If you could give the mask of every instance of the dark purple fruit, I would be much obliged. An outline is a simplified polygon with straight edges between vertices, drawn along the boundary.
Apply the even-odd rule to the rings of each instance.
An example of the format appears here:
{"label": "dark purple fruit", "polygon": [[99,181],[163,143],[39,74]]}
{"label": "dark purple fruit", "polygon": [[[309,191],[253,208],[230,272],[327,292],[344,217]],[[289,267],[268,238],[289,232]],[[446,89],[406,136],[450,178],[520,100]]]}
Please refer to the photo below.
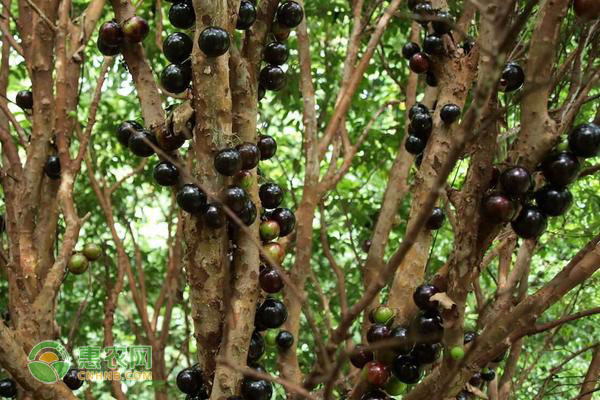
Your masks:
{"label": "dark purple fruit", "polygon": [[500,176],[500,183],[504,192],[511,196],[516,196],[526,194],[532,186],[531,176],[528,171],[521,167],[516,166],[505,170]]}
{"label": "dark purple fruit", "polygon": [[150,144],[157,145],[156,139],[154,135],[147,131],[144,130],[132,133],[129,139],[128,146],[132,152],[134,154],[141,157],[148,157],[154,154],[154,150]]}
{"label": "dark purple fruit", "polygon": [[426,140],[430,135],[432,130],[433,124],[432,116],[428,113],[417,113],[411,118],[410,129],[410,133],[416,136]]}
{"label": "dark purple fruit", "polygon": [[241,158],[242,163],[241,170],[250,170],[254,168],[258,165],[260,158],[260,152],[258,146],[252,143],[247,142],[237,146],[236,148]]}
{"label": "dark purple fruit", "polygon": [[119,142],[122,145],[127,147],[130,138],[132,134],[143,131],[144,127],[135,121],[129,121],[125,121],[121,123],[117,129],[117,138]]}
{"label": "dark purple fruit", "polygon": [[600,148],[600,126],[593,123],[586,124],[582,124],[575,127],[568,137],[569,145],[570,150],[577,156],[585,158],[598,156]]}
{"label": "dark purple fruit", "polygon": [[437,35],[441,35],[450,33],[452,29],[453,21],[453,17],[449,12],[440,10],[439,9],[432,20],[432,26],[434,31]]}
{"label": "dark purple fruit", "polygon": [[205,207],[207,199],[206,195],[200,188],[193,184],[184,184],[179,190],[176,196],[176,199],[179,206],[181,208],[185,211],[191,213],[197,213],[201,211]]}
{"label": "dark purple fruit", "polygon": [[16,384],[12,379],[8,378],[5,379],[1,380],[0,381],[0,395],[1,397],[10,398],[15,397],[17,394],[17,388]]}
{"label": "dark purple fruit", "polygon": [[418,155],[422,153],[425,149],[427,144],[426,140],[420,138],[412,135],[408,135],[405,144],[405,148],[407,152],[414,155]]}
{"label": "dark purple fruit", "polygon": [[251,337],[248,353],[248,363],[256,362],[262,357],[265,351],[265,344],[263,336],[257,331],[254,331]]}
{"label": "dark purple fruit", "polygon": [[207,226],[212,229],[218,229],[224,226],[226,222],[226,215],[221,205],[219,204],[208,204],[203,211],[203,220],[206,225]]}
{"label": "dark purple fruit", "polygon": [[277,22],[285,27],[289,29],[295,28],[297,26],[301,23],[304,16],[304,12],[301,5],[294,1],[286,1],[280,5],[277,11]]}
{"label": "dark purple fruit", "polygon": [[454,122],[459,118],[461,113],[461,109],[458,105],[454,104],[447,104],[442,107],[440,113],[440,117],[444,123],[448,124],[452,124]]}
{"label": "dark purple fruit", "polygon": [[469,400],[472,398],[471,393],[465,390],[463,390],[459,392],[455,399],[456,400]]}
{"label": "dark purple fruit", "polygon": [[491,222],[495,224],[504,222],[508,222],[512,220],[516,211],[515,205],[510,198],[502,194],[492,194],[483,199],[482,211],[485,217]]}
{"label": "dark purple fruit", "polygon": [[172,163],[168,161],[162,161],[156,165],[154,169],[153,176],[157,183],[162,186],[172,186],[177,184],[179,176],[179,172],[177,167]]}
{"label": "dark purple fruit", "polygon": [[416,383],[420,380],[421,376],[421,371],[418,363],[416,359],[409,355],[399,355],[393,362],[392,367],[392,371],[395,376],[402,382],[408,384],[412,384]]}
{"label": "dark purple fruit", "polygon": [[247,193],[241,187],[232,185],[225,189],[224,188],[222,199],[223,197],[223,203],[228,207],[235,213],[241,213],[247,204],[248,198]]}
{"label": "dark purple fruit", "polygon": [[286,321],[288,316],[286,307],[281,301],[271,298],[267,298],[260,306],[257,311],[256,318],[260,326],[266,327],[268,329],[274,329],[278,328]]}
{"label": "dark purple fruit", "polygon": [[568,188],[557,188],[547,185],[535,192],[535,199],[537,205],[544,214],[551,216],[558,216],[567,212],[573,201],[573,197]]}
{"label": "dark purple fruit", "polygon": [[442,209],[438,207],[435,207],[432,211],[431,215],[427,221],[425,227],[429,230],[436,230],[440,229],[443,225],[445,220],[445,215]]}
{"label": "dark purple fruit", "polygon": [[476,387],[481,385],[482,381],[481,373],[477,372],[469,379],[469,384]]}
{"label": "dark purple fruit", "polygon": [[547,227],[547,217],[538,207],[531,205],[525,205],[516,219],[510,224],[517,235],[525,239],[531,239],[540,236]]}
{"label": "dark purple fruit", "polygon": [[378,341],[384,340],[390,337],[391,333],[390,329],[387,325],[381,324],[372,324],[369,329],[366,336],[369,343],[375,343]]}
{"label": "dark purple fruit", "polygon": [[[391,400],[391,396],[390,398],[386,393],[381,390],[377,389],[368,392],[364,394],[361,398],[361,400]],[[340,397],[341,399],[345,397]]]}
{"label": "dark purple fruit", "polygon": [[60,161],[59,157],[55,155],[48,156],[48,158],[44,166],[44,171],[46,175],[50,178],[55,180],[60,179],[61,167]]}
{"label": "dark purple fruit", "polygon": [[464,339],[463,343],[466,344],[470,343],[471,342],[476,339],[477,335],[475,332],[468,331],[464,333]]}
{"label": "dark purple fruit", "polygon": [[33,105],[33,95],[32,91],[28,90],[22,90],[17,93],[15,100],[15,103],[21,108],[27,110],[28,110],[32,109]]}
{"label": "dark purple fruit", "polygon": [[107,45],[98,38],[97,43],[97,47],[101,54],[105,56],[114,56],[120,53],[122,47],[118,46],[109,46]]}
{"label": "dark purple fruit", "polygon": [[379,361],[370,361],[365,366],[367,374],[367,382],[372,385],[380,387],[385,385],[389,378],[390,374],[388,369],[386,365]]}
{"label": "dark purple fruit", "polygon": [[115,21],[108,21],[101,25],[99,32],[99,40],[105,45],[111,47],[118,47],[123,43],[124,35],[120,25]]}
{"label": "dark purple fruit", "polygon": [[170,64],[162,71],[161,76],[161,84],[166,91],[176,94],[184,92],[189,86],[191,81],[191,77],[189,74],[181,64]]}
{"label": "dark purple fruit", "polygon": [[441,317],[437,311],[428,311],[418,315],[415,322],[417,333],[419,338],[418,342],[427,343],[436,343],[442,340],[444,331],[443,322]]}
{"label": "dark purple fruit", "polygon": [[413,299],[418,308],[425,311],[430,310],[436,310],[438,306],[438,302],[429,299],[440,291],[434,286],[429,284],[424,284],[417,287],[413,293]]}
{"label": "dark purple fruit", "polygon": [[63,381],[68,388],[73,391],[78,389],[83,385],[84,381],[79,379],[78,374],[83,370],[80,370],[76,368],[70,368],[65,376],[63,377]]}
{"label": "dark purple fruit", "polygon": [[275,239],[279,236],[280,228],[277,222],[272,220],[263,221],[260,225],[259,230],[260,236],[262,241],[267,242]]}
{"label": "dark purple fruit", "polygon": [[413,42],[408,42],[403,46],[402,51],[402,55],[405,59],[409,60],[413,57],[412,56],[420,52],[421,51],[420,47],[417,43]]}
{"label": "dark purple fruit", "polygon": [[481,379],[484,381],[489,382],[495,379],[495,371],[491,369],[487,368],[481,371]]}
{"label": "dark purple fruit", "polygon": [[188,59],[191,55],[193,47],[193,40],[187,34],[180,32],[174,32],[168,36],[163,42],[163,52],[168,61],[174,64],[178,64]]}
{"label": "dark purple fruit", "polygon": [[427,35],[423,41],[423,51],[431,55],[441,56],[445,54],[445,50],[443,41],[441,37],[435,34]]}
{"label": "dark purple fruit", "polygon": [[393,340],[393,350],[400,354],[409,354],[415,345],[414,341],[411,336],[407,327],[401,326],[397,326],[392,330],[389,338]]}
{"label": "dark purple fruit", "polygon": [[277,91],[283,88],[287,82],[287,78],[285,73],[279,66],[273,65],[266,65],[260,72],[259,78],[259,82],[261,86],[268,90]]}
{"label": "dark purple fruit", "polygon": [[428,56],[424,52],[420,52],[415,54],[410,58],[409,65],[411,70],[415,73],[419,74],[426,73],[430,68],[430,60]]}
{"label": "dark purple fruit", "polygon": [[122,28],[123,34],[126,40],[131,43],[137,43],[142,42],[149,32],[149,26],[147,22],[144,18],[137,16],[133,16],[125,21]]}
{"label": "dark purple fruit", "polygon": [[246,30],[250,28],[256,20],[257,14],[256,7],[251,1],[241,0],[236,27],[236,29],[241,30]]}
{"label": "dark purple fruit", "polygon": [[229,50],[230,44],[230,38],[228,32],[221,28],[212,26],[204,29],[201,33],[198,40],[199,47],[207,57],[218,57],[224,54]]}
{"label": "dark purple fruit", "polygon": [[192,367],[186,368],[180,371],[177,376],[176,381],[177,386],[180,391],[187,394],[194,394],[200,391],[203,385],[203,377],[201,372],[199,369]]}
{"label": "dark purple fruit", "polygon": [[429,110],[430,111],[428,107],[421,103],[417,102],[409,109],[409,119],[411,120],[418,114],[429,114]]}
{"label": "dark purple fruit", "polygon": [[366,350],[365,346],[361,345],[357,345],[353,351],[350,356],[350,360],[353,366],[357,368],[362,369],[366,364],[374,359],[374,355],[372,351]]}
{"label": "dark purple fruit", "polygon": [[441,344],[439,343],[427,344],[424,343],[416,345],[413,351],[413,354],[420,365],[434,363],[439,357],[441,352]]}
{"label": "dark purple fruit", "polygon": [[428,86],[433,87],[437,87],[438,85],[438,80],[436,76],[433,71],[429,70],[426,74],[426,78],[425,81]]}
{"label": "dark purple fruit", "polygon": [[511,92],[519,89],[523,84],[525,80],[525,75],[523,70],[520,65],[515,62],[509,62],[506,66],[502,73],[500,83],[500,90],[507,92]]}
{"label": "dark purple fruit", "polygon": [[254,202],[250,199],[248,199],[243,209],[238,214],[238,216],[246,226],[252,225],[256,219],[257,215],[257,208]]}
{"label": "dark purple fruit", "polygon": [[233,148],[226,148],[221,150],[215,155],[214,160],[214,166],[217,172],[225,176],[233,176],[239,172],[242,168],[242,164],[243,164],[241,155],[239,151]]}
{"label": "dark purple fruit", "polygon": [[178,149],[184,144],[186,140],[185,136],[181,134],[176,134],[172,129],[172,125],[166,129],[161,129],[157,134],[157,141],[160,148],[166,152],[172,152]]}
{"label": "dark purple fruit", "polygon": [[271,218],[276,221],[279,225],[280,231],[279,236],[282,237],[289,235],[294,229],[296,221],[294,213],[290,209],[286,208],[276,208],[271,215]]}
{"label": "dark purple fruit", "polygon": [[273,391],[271,383],[265,380],[258,380],[247,377],[243,381],[241,387],[241,392],[243,396],[244,400],[270,400],[272,396]]}
{"label": "dark purple fruit", "polygon": [[435,10],[434,9],[430,1],[424,1],[419,3],[415,6],[413,10],[415,14],[415,21],[419,22],[421,25],[426,26],[429,21],[431,20]]}
{"label": "dark purple fruit", "polygon": [[169,11],[169,20],[172,25],[177,28],[182,29],[188,29],[194,26],[196,17],[195,12],[193,6],[190,2],[186,1],[182,1],[172,5]]}
{"label": "dark purple fruit", "polygon": [[260,160],[267,160],[271,158],[275,155],[277,148],[277,144],[273,137],[266,135],[261,135],[257,144],[260,151]]}
{"label": "dark purple fruit", "polygon": [[259,283],[262,290],[268,293],[272,294],[280,292],[284,288],[284,283],[282,278],[278,272],[273,267],[267,266],[259,273]]}
{"label": "dark purple fruit", "polygon": [[278,333],[278,334],[276,338],[276,342],[279,349],[283,350],[287,350],[291,348],[293,346],[294,342],[294,337],[289,331],[283,330]]}
{"label": "dark purple fruit", "polygon": [[265,47],[263,57],[264,61],[269,64],[274,65],[280,65],[284,64],[287,60],[289,56],[289,52],[288,47],[283,43],[274,41],[269,43]]}
{"label": "dark purple fruit", "polygon": [[273,209],[278,207],[281,203],[283,199],[283,191],[280,186],[272,182],[268,182],[260,186],[259,192],[259,196],[262,204],[264,208],[269,209]]}
{"label": "dark purple fruit", "polygon": [[544,160],[541,166],[544,177],[549,183],[557,187],[562,187],[566,186],[574,181],[578,174],[580,164],[577,158],[573,153],[567,152],[559,152],[551,155]]}

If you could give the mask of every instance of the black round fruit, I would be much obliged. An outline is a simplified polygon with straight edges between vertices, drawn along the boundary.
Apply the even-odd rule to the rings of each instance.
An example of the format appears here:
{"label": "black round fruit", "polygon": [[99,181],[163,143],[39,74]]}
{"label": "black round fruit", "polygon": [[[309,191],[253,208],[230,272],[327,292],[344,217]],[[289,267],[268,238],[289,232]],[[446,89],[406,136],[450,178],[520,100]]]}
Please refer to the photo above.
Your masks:
{"label": "black round fruit", "polygon": [[420,47],[417,43],[413,42],[408,42],[403,46],[402,51],[402,55],[405,59],[410,60],[412,56],[420,52],[421,51]]}
{"label": "black round fruit", "polygon": [[431,55],[442,56],[445,52],[444,45],[443,41],[441,37],[435,34],[427,35],[423,41],[423,51]]}
{"label": "black round fruit", "polygon": [[402,326],[398,326],[391,330],[390,339],[394,340],[393,341],[393,350],[400,354],[409,354],[415,345],[414,341],[411,336],[407,327]]}
{"label": "black round fruit", "polygon": [[394,359],[392,366],[392,371],[395,376],[402,382],[408,384],[412,384],[416,383],[420,380],[421,376],[421,371],[418,363],[416,359],[409,355],[400,355]]}
{"label": "black round fruit", "polygon": [[238,186],[233,185],[223,190],[223,203],[233,211],[236,213],[241,213],[244,208],[247,204],[248,198],[247,194],[244,189]]}
{"label": "black round fruit", "polygon": [[281,204],[283,197],[283,190],[276,183],[269,182],[260,186],[259,192],[259,196],[262,204],[264,208],[268,209],[272,209],[277,208]]}
{"label": "black round fruit", "polygon": [[[386,393],[379,389],[375,389],[368,392],[364,394],[361,398],[361,400],[391,400],[392,398],[386,394]],[[344,397],[340,397],[340,399],[344,399]]]}
{"label": "black round fruit", "polygon": [[470,343],[471,342],[476,339],[477,335],[476,333],[471,331],[468,331],[464,333],[464,339],[463,343],[466,344]]}
{"label": "black round fruit", "polygon": [[573,196],[567,187],[557,188],[547,185],[535,192],[535,197],[536,203],[542,212],[550,216],[558,216],[567,212],[573,201]]}
{"label": "black round fruit", "polygon": [[429,108],[425,105],[419,102],[416,102],[409,110],[409,119],[412,120],[416,114],[429,114]]}
{"label": "black round fruit", "polygon": [[577,176],[580,164],[577,158],[573,153],[567,152],[559,152],[551,155],[543,161],[541,166],[544,177],[549,183],[557,187],[563,187],[573,182]]}
{"label": "black round fruit", "polygon": [[258,165],[260,158],[260,151],[257,145],[247,142],[237,146],[236,148],[241,158],[242,163],[241,170],[250,170],[254,168]]}
{"label": "black round fruit", "polygon": [[421,344],[417,344],[414,349],[413,354],[420,365],[433,363],[439,358],[441,351],[442,347],[440,343],[436,343],[430,344],[423,343]]}
{"label": "black round fruit", "polygon": [[432,25],[433,29],[436,34],[441,35],[446,34],[451,32],[453,23],[453,18],[451,14],[447,11],[439,10],[434,16],[432,20]]}
{"label": "black round fruit", "polygon": [[176,383],[179,390],[184,393],[189,394],[194,394],[200,391],[203,385],[203,377],[201,372],[198,368],[190,367],[184,369],[179,372],[176,379]]}
{"label": "black round fruit", "polygon": [[278,223],[280,228],[280,232],[279,236],[282,237],[289,235],[294,229],[296,221],[294,213],[290,209],[286,208],[276,208],[270,217]]}
{"label": "black round fruit", "polygon": [[283,288],[284,284],[283,280],[279,273],[273,267],[267,266],[260,271],[259,278],[259,283],[262,290],[268,293],[272,294],[280,292]]}
{"label": "black round fruit", "polygon": [[431,63],[429,57],[424,52],[415,53],[411,58],[409,62],[410,69],[415,73],[419,74],[426,73],[430,68]]}
{"label": "black round fruit", "polygon": [[435,207],[432,211],[432,213],[426,223],[426,228],[429,230],[437,230],[441,228],[442,227],[445,220],[445,216],[444,212],[441,208],[437,207]]}
{"label": "black round fruit", "polygon": [[525,239],[531,239],[540,236],[547,227],[547,217],[538,207],[531,205],[525,205],[516,219],[510,224],[517,235]]}
{"label": "black round fruit", "polygon": [[226,216],[224,210],[220,204],[215,204],[209,203],[203,211],[203,220],[206,225],[207,226],[212,229],[218,229],[224,226],[226,222]]}
{"label": "black round fruit", "polygon": [[419,137],[425,139],[427,139],[431,133],[433,125],[433,121],[431,115],[428,113],[416,113],[411,119],[410,125],[411,127],[411,134]]}
{"label": "black round fruit", "polygon": [[515,62],[509,62],[506,66],[502,73],[500,83],[500,89],[506,92],[511,92],[519,89],[523,84],[525,80],[525,75],[523,70],[520,65]]}
{"label": "black round fruit", "polygon": [[123,42],[124,38],[123,32],[120,25],[115,21],[108,21],[101,25],[99,32],[99,40],[105,45],[111,47],[116,47],[120,46]]}
{"label": "black round fruit", "polygon": [[15,102],[20,108],[24,109],[29,110],[33,108],[33,95],[32,91],[28,90],[22,90],[17,93],[15,100]]}
{"label": "black round fruit", "polygon": [[189,74],[181,64],[170,64],[162,71],[161,76],[161,84],[166,91],[177,94],[185,91],[189,86],[191,81],[191,77]]}
{"label": "black round fruit", "polygon": [[236,29],[241,30],[246,30],[250,28],[256,20],[257,14],[256,7],[251,1],[241,0],[236,27]]}
{"label": "black round fruit", "polygon": [[495,371],[491,369],[486,369],[488,370],[483,370],[481,373],[481,379],[487,382],[488,382],[492,381],[495,377]]}
{"label": "black round fruit", "polygon": [[120,53],[122,47],[118,46],[109,46],[104,43],[98,37],[97,42],[97,47],[101,54],[105,56],[114,56]]}
{"label": "black round fruit", "polygon": [[426,26],[429,21],[434,13],[434,9],[430,1],[424,1],[417,3],[413,10],[415,14],[415,21],[421,23],[421,25]]}
{"label": "black round fruit", "polygon": [[15,397],[17,394],[17,388],[16,384],[12,379],[8,378],[5,379],[1,380],[0,381],[0,395],[1,397],[10,398]]}
{"label": "black round fruit", "polygon": [[277,144],[273,137],[266,135],[261,135],[257,144],[260,151],[260,160],[267,160],[271,158],[275,155],[277,148]]}
{"label": "black round fruit", "polygon": [[266,298],[257,310],[256,319],[259,325],[268,329],[274,329],[278,328],[286,321],[288,316],[286,307],[281,301],[271,298]]}
{"label": "black round fruit", "polygon": [[418,286],[413,293],[413,299],[418,308],[425,311],[430,310],[436,310],[438,306],[438,302],[429,300],[431,297],[440,292],[435,286],[428,284],[423,284]]}
{"label": "black round fruit", "polygon": [[265,89],[275,91],[281,90],[285,85],[287,81],[287,77],[285,72],[278,66],[274,65],[266,65],[260,72],[259,79],[260,85],[262,85]]}
{"label": "black round fruit", "polygon": [[207,196],[200,188],[193,184],[184,184],[179,190],[176,196],[177,204],[185,211],[191,213],[197,213],[201,211],[206,206]]}
{"label": "black round fruit", "polygon": [[463,390],[459,392],[455,399],[456,400],[470,400],[472,396],[471,397],[471,393],[465,390]]}
{"label": "black round fruit", "polygon": [[84,381],[79,379],[78,375],[81,370],[74,368],[70,368],[67,373],[63,378],[63,381],[68,388],[72,390],[77,390],[83,385]]}
{"label": "black round fruit", "polygon": [[405,148],[407,152],[414,155],[418,155],[422,153],[425,149],[427,144],[426,140],[420,138],[412,135],[408,135],[405,144]]}
{"label": "black round fruit", "polygon": [[262,357],[265,351],[265,342],[263,337],[258,331],[254,331],[251,337],[248,353],[248,363],[256,362]]}
{"label": "black round fruit", "polygon": [[527,170],[521,167],[515,166],[517,167],[512,167],[504,171],[500,176],[500,183],[504,192],[511,196],[516,196],[526,194],[532,186],[531,176]]}
{"label": "black round fruit", "polygon": [[132,152],[134,154],[141,157],[148,157],[154,154],[154,150],[150,144],[157,145],[155,136],[148,131],[142,130],[131,134],[129,139],[128,146]]}
{"label": "black round fruit", "polygon": [[481,385],[482,381],[481,373],[477,372],[469,379],[468,383],[472,386],[476,387]]}
{"label": "black round fruit", "polygon": [[239,217],[246,226],[252,225],[256,219],[257,215],[257,207],[251,199],[248,199],[244,207],[238,215]]}
{"label": "black round fruit", "polygon": [[135,121],[128,120],[121,123],[117,129],[117,139],[122,146],[128,146],[129,139],[133,133],[139,132],[143,131],[144,127]]}
{"label": "black round fruit", "polygon": [[226,148],[221,150],[215,155],[214,160],[214,166],[217,172],[222,175],[229,176],[233,176],[239,172],[242,168],[242,158],[239,151],[233,148]]}
{"label": "black round fruit", "polygon": [[191,55],[193,47],[193,40],[187,34],[180,32],[174,32],[168,36],[163,42],[163,52],[168,61],[174,64],[180,63],[188,59]]}
{"label": "black round fruit", "polygon": [[290,29],[294,28],[300,24],[304,16],[304,12],[301,5],[294,1],[287,1],[280,5],[277,11],[277,21],[283,26]]}
{"label": "black round fruit", "polygon": [[294,337],[289,331],[283,330],[278,333],[278,334],[276,338],[276,342],[279,349],[283,350],[287,350],[291,348],[293,346],[294,342]]}
{"label": "black round fruit", "polygon": [[245,378],[242,383],[241,388],[241,392],[245,400],[270,400],[272,396],[272,387],[271,383],[265,380],[257,380],[249,378]]}
{"label": "black round fruit", "polygon": [[374,359],[374,355],[372,351],[366,349],[366,347],[362,345],[357,345],[353,351],[350,356],[350,360],[353,366],[357,368],[362,369],[366,364]]}
{"label": "black round fruit", "polygon": [[265,62],[272,65],[280,65],[284,64],[287,60],[289,56],[289,51],[287,46],[283,43],[276,41],[268,43],[265,47],[263,57]]}
{"label": "black round fruit", "polygon": [[59,157],[55,155],[48,156],[48,158],[44,166],[44,171],[46,175],[50,178],[55,180],[60,179],[61,167],[60,161]]}
{"label": "black round fruit", "polygon": [[512,200],[508,197],[502,194],[491,194],[483,200],[482,210],[484,215],[494,224],[511,221],[513,219],[516,209]]}
{"label": "black round fruit", "polygon": [[379,341],[384,340],[390,337],[391,333],[390,328],[386,325],[382,324],[372,324],[366,334],[367,341],[370,343],[375,343]]}
{"label": "black round fruit", "polygon": [[570,150],[577,156],[586,158],[591,157],[595,157],[600,152],[600,126],[593,123],[589,123],[587,124],[582,124],[575,127],[568,137],[569,145]]}
{"label": "black round fruit", "polygon": [[228,32],[219,27],[210,26],[204,29],[201,33],[198,40],[199,47],[207,57],[218,57],[224,54],[229,50],[230,44],[230,38]]}
{"label": "black round fruit", "polygon": [[157,183],[162,186],[171,186],[176,185],[179,177],[179,172],[176,166],[172,163],[168,161],[162,161],[156,165],[154,169],[153,176]]}
{"label": "black round fruit", "polygon": [[454,122],[459,118],[461,113],[461,109],[458,105],[454,104],[447,104],[442,107],[440,113],[440,117],[444,123],[448,124],[452,124]]}
{"label": "black round fruit", "polygon": [[425,80],[427,85],[431,87],[437,87],[438,85],[438,80],[436,76],[433,71],[429,70],[431,71],[427,71]]}
{"label": "black round fruit", "polygon": [[192,4],[188,1],[182,1],[176,3],[172,5],[169,11],[169,20],[174,27],[181,29],[188,29],[194,26],[196,17],[194,9]]}
{"label": "black round fruit", "polygon": [[428,311],[417,315],[415,323],[419,339],[418,341],[424,343],[436,343],[442,340],[444,330],[442,318],[437,311]]}

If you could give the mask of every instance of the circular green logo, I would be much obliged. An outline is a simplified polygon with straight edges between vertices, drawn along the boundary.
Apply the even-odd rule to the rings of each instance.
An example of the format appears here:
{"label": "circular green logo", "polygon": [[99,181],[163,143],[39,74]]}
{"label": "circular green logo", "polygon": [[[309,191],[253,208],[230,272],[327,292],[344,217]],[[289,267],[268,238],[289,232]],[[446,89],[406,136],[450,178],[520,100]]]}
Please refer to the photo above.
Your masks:
{"label": "circular green logo", "polygon": [[42,382],[48,384],[55,383],[63,379],[70,367],[70,357],[68,352],[60,343],[53,341],[43,341],[35,346],[29,353],[28,362],[28,367],[33,377]]}

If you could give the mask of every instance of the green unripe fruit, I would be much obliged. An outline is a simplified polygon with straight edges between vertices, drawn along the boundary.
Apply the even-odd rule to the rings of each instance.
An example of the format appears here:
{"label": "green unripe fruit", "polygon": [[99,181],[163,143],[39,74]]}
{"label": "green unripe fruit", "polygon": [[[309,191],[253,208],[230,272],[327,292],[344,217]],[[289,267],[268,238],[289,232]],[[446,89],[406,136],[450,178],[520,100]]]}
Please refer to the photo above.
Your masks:
{"label": "green unripe fruit", "polygon": [[279,236],[280,232],[280,228],[277,222],[273,221],[265,221],[260,224],[259,232],[260,230],[260,236],[263,241],[267,242],[275,239]]}
{"label": "green unripe fruit", "polygon": [[379,306],[374,310],[373,315],[374,323],[388,325],[392,323],[395,317],[395,312],[391,308],[384,306]]}
{"label": "green unripe fruit", "polygon": [[463,359],[465,354],[463,347],[459,346],[455,346],[451,348],[450,353],[452,359],[458,361]]}
{"label": "green unripe fruit", "polygon": [[275,329],[272,329],[268,330],[264,337],[266,344],[273,347],[276,346],[276,339],[279,332],[279,330]]}
{"label": "green unripe fruit", "polygon": [[385,386],[384,388],[387,393],[392,396],[397,396],[401,395],[405,393],[407,388],[407,385],[399,380],[394,376],[391,376],[391,377],[388,382]]}
{"label": "green unripe fruit", "polygon": [[84,255],[80,253],[75,253],[77,254],[72,255],[68,263],[67,267],[70,272],[76,275],[83,274],[87,269],[89,264],[88,260]]}
{"label": "green unripe fruit", "polygon": [[102,248],[98,245],[93,243],[89,243],[84,246],[83,251],[82,251],[84,256],[90,261],[94,261],[100,258],[100,257],[102,253]]}

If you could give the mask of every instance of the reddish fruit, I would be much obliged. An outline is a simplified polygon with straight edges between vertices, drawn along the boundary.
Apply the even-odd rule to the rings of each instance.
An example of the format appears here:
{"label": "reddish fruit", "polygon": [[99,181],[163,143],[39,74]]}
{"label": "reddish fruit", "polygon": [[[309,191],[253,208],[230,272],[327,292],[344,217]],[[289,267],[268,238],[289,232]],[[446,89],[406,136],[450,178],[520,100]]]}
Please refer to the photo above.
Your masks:
{"label": "reddish fruit", "polygon": [[282,246],[277,242],[272,242],[264,245],[263,248],[264,250],[274,262],[280,264],[282,263],[285,256],[285,252]]}
{"label": "reddish fruit", "polygon": [[259,274],[259,282],[262,290],[266,292],[271,294],[280,292],[283,288],[284,284],[283,280],[278,272],[273,268],[269,267],[265,267]]}
{"label": "reddish fruit", "polygon": [[389,371],[387,367],[382,363],[378,361],[372,361],[367,363],[365,367],[367,370],[367,380],[369,384],[380,387],[385,385],[389,378]]}
{"label": "reddish fruit", "polygon": [[512,200],[507,196],[500,194],[492,194],[485,198],[483,202],[483,213],[491,222],[496,223],[507,222],[511,221],[515,214],[516,209]]}
{"label": "reddish fruit", "polygon": [[413,55],[410,59],[409,65],[411,70],[415,73],[419,74],[426,73],[430,68],[431,63],[429,58],[424,52],[420,52]]}
{"label": "reddish fruit", "polygon": [[244,171],[244,170],[239,172],[236,176],[236,181],[240,187],[247,191],[252,187],[253,183],[253,176],[251,172],[249,171]]}
{"label": "reddish fruit", "polygon": [[353,366],[360,369],[363,368],[366,364],[374,359],[374,355],[372,351],[366,350],[365,346],[361,345],[357,345],[350,356],[350,360]]}
{"label": "reddish fruit", "polygon": [[146,20],[138,16],[133,16],[124,22],[123,25],[122,30],[126,40],[133,43],[137,43],[142,41],[146,37],[149,32],[149,28],[148,24]]}
{"label": "reddish fruit", "polygon": [[261,239],[266,242],[276,239],[279,236],[280,230],[279,224],[275,221],[269,220],[270,221],[265,221],[260,224],[259,230]]}
{"label": "reddish fruit", "polygon": [[503,172],[500,177],[500,183],[504,192],[511,196],[515,196],[522,195],[528,192],[532,185],[531,176],[527,170],[519,166],[515,166],[508,169]]}
{"label": "reddish fruit", "polygon": [[120,25],[115,21],[108,21],[103,24],[100,28],[99,33],[99,40],[105,45],[111,47],[117,47],[121,45],[124,39],[124,35]]}
{"label": "reddish fruit", "polygon": [[391,334],[391,330],[388,326],[381,324],[373,324],[369,329],[366,336],[369,343],[374,343],[389,338]]}

